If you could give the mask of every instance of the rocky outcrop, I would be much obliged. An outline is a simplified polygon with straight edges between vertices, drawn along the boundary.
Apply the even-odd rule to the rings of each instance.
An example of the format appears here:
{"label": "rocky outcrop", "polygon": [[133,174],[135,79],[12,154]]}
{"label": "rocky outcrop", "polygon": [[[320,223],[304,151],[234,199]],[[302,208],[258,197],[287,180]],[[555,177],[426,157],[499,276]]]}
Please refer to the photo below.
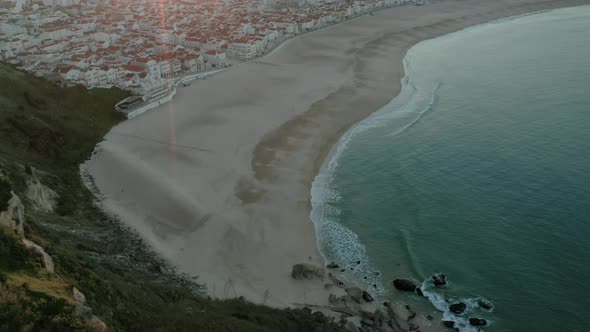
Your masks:
{"label": "rocky outcrop", "polygon": [[411,311],[407,306],[400,303],[391,303],[387,308],[387,312],[390,318],[392,319],[393,327],[399,329],[403,331],[409,331],[411,326],[410,320],[416,316],[416,313]]}
{"label": "rocky outcrop", "polygon": [[54,210],[58,196],[58,194],[47,186],[43,185],[37,176],[37,171],[32,168],[32,172],[31,176],[27,180],[27,187],[25,195],[28,200],[31,204],[33,209],[40,211],[47,212],[51,212]]}
{"label": "rocky outcrop", "polygon": [[355,302],[360,304],[362,301],[363,296],[363,292],[360,288],[356,287],[345,288],[346,293],[355,301]]}
{"label": "rocky outcrop", "polygon": [[406,279],[395,279],[393,282],[394,287],[399,290],[404,291],[408,291],[413,292],[416,288],[416,284],[410,280]]}
{"label": "rocky outcrop", "polygon": [[387,316],[382,310],[378,309],[374,311],[374,319],[376,326],[380,326],[379,327],[386,325],[388,321]]}
{"label": "rocky outcrop", "polygon": [[90,307],[86,306],[86,298],[84,294],[79,291],[75,286],[73,289],[73,295],[75,302],[75,311],[77,315],[87,320],[91,331],[96,332],[106,332],[108,329],[105,323],[92,313],[94,312]]}
{"label": "rocky outcrop", "polygon": [[361,310],[360,312],[361,324],[362,326],[366,326],[371,328],[375,328],[376,326],[375,318],[373,313],[365,310]]}
{"label": "rocky outcrop", "polygon": [[441,273],[436,273],[431,276],[432,281],[433,279],[433,284],[438,287],[445,286],[447,283],[446,279],[446,275]]}
{"label": "rocky outcrop", "polygon": [[333,261],[331,262],[328,264],[327,263],[327,268],[333,269],[338,268],[339,268],[339,265]]}
{"label": "rocky outcrop", "polygon": [[73,289],[73,296],[76,303],[85,304],[86,302],[86,298],[84,294],[79,291],[75,286]]}
{"label": "rocky outcrop", "polygon": [[362,298],[367,302],[373,302],[374,300],[374,299],[368,292],[364,291],[362,293]]}
{"label": "rocky outcrop", "polygon": [[443,320],[442,323],[442,325],[448,328],[454,328],[455,324],[455,322],[453,321],[447,320]]}
{"label": "rocky outcrop", "polygon": [[351,332],[361,332],[361,330],[359,327],[360,323],[357,324],[355,321],[351,320],[347,320],[345,324],[344,325],[345,330]]}
{"label": "rocky outcrop", "polygon": [[0,224],[8,227],[12,229],[22,238],[24,234],[24,230],[23,228],[25,220],[24,213],[24,206],[22,202],[18,196],[12,191],[12,197],[8,201],[7,207],[4,211],[0,212]]}
{"label": "rocky outcrop", "polygon": [[50,273],[54,273],[54,264],[53,260],[50,255],[46,253],[46,252],[42,247],[31,241],[27,239],[23,238],[23,244],[24,244],[26,248],[30,250],[41,258],[44,264],[45,269]]}
{"label": "rocky outcrop", "polygon": [[475,326],[485,326],[487,325],[487,321],[485,319],[477,318],[469,318],[469,321],[470,325]]}
{"label": "rocky outcrop", "polygon": [[345,310],[345,312],[351,315],[354,315],[354,311],[360,310],[360,303],[355,300],[349,295],[347,294],[339,297],[333,294],[329,294],[329,303],[334,309],[338,309],[338,312],[343,312],[342,309],[351,309],[349,310]]}
{"label": "rocky outcrop", "polygon": [[424,294],[421,288],[419,287],[417,287],[416,290],[417,295],[423,297],[424,297]]}
{"label": "rocky outcrop", "polygon": [[25,209],[21,199],[13,192],[11,192],[12,196],[8,202],[7,209],[0,213],[0,224],[10,228],[16,232],[25,247],[42,259],[45,269],[50,273],[54,273],[54,263],[52,259],[42,247],[24,237]]}
{"label": "rocky outcrop", "polygon": [[[333,294],[328,297],[330,305],[329,309],[337,313],[344,314],[343,319],[342,326],[348,331],[381,332],[406,332],[415,331],[432,332],[441,330],[440,322],[436,323],[432,322],[432,317],[427,317],[423,315],[419,315],[411,309],[409,305],[398,303],[383,302],[383,307],[378,306],[374,303],[364,302],[360,304],[355,301],[349,294],[339,297]],[[349,292],[356,296],[357,291],[351,292],[349,291],[355,288],[348,288]]]}
{"label": "rocky outcrop", "polygon": [[450,305],[449,308],[449,310],[453,313],[458,314],[462,314],[466,309],[466,304],[462,302],[458,302],[460,303],[455,303]]}
{"label": "rocky outcrop", "polygon": [[478,306],[482,309],[486,310],[490,310],[493,308],[493,304],[489,301],[485,299],[479,299],[478,302]]}
{"label": "rocky outcrop", "polygon": [[336,286],[341,287],[343,288],[345,285],[346,284],[331,273],[328,273],[328,275],[330,279]]}
{"label": "rocky outcrop", "polygon": [[295,264],[292,268],[291,277],[297,280],[302,280],[306,279],[310,280],[317,279],[323,280],[324,278],[325,272],[323,268],[311,264],[305,263]]}

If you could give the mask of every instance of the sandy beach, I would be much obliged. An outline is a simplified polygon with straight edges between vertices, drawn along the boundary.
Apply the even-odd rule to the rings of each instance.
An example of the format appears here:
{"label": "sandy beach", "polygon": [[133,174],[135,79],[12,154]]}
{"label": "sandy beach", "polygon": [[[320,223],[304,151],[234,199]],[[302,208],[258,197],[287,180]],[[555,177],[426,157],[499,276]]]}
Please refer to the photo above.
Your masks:
{"label": "sandy beach", "polygon": [[539,1],[531,0],[450,0],[426,6],[409,6],[385,10],[290,40],[269,55],[251,62],[239,64],[221,73],[179,89],[175,98],[170,102],[113,128],[86,165],[101,193],[104,208],[140,234],[160,253],[181,271],[198,277],[198,281],[207,285],[210,295],[219,298],[242,296],[253,302],[282,307],[300,304],[325,304],[332,289],[325,289],[322,282],[293,280],[290,276],[292,264],[303,262],[325,265],[317,249],[314,226],[310,219],[310,191],[311,183],[331,147],[346,130],[386,104],[399,93],[403,69],[402,61],[407,49],[419,42],[491,20],[548,9],[590,3],[588,0]]}

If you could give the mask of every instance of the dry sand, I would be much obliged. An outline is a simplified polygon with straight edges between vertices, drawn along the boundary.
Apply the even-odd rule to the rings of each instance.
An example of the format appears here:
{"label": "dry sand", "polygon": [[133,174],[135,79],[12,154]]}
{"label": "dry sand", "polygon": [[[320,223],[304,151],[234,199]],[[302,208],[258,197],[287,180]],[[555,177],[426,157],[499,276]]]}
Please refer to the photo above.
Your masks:
{"label": "dry sand", "polygon": [[155,249],[184,272],[199,276],[200,282],[206,283],[212,296],[222,297],[244,296],[251,301],[279,306],[289,306],[297,303],[326,304],[329,292],[320,282],[303,282],[290,279],[291,265],[300,262],[323,263],[317,249],[313,225],[310,219],[310,185],[330,148],[344,131],[383,106],[398,94],[403,73],[402,60],[408,48],[420,41],[456,31],[466,27],[503,17],[589,2],[585,0],[548,1],[520,0],[462,0],[417,7],[411,6],[385,10],[291,40],[271,54],[254,62],[242,64],[186,88],[180,88],[173,101],[112,129],[87,165],[104,197],[104,207],[142,235]]}

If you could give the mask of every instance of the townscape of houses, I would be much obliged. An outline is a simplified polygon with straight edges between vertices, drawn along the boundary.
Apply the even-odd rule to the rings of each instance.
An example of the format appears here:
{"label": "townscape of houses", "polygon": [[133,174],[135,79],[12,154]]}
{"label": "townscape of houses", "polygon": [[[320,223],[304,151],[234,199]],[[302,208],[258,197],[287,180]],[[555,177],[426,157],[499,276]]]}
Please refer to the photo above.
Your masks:
{"label": "townscape of houses", "polygon": [[262,55],[284,40],[300,33],[314,30],[383,8],[417,1],[413,0],[184,0],[0,0],[0,60],[14,64],[25,70],[56,80],[93,87],[117,86],[149,99],[162,94],[167,88],[170,79],[183,75],[227,67],[232,62],[246,60]]}

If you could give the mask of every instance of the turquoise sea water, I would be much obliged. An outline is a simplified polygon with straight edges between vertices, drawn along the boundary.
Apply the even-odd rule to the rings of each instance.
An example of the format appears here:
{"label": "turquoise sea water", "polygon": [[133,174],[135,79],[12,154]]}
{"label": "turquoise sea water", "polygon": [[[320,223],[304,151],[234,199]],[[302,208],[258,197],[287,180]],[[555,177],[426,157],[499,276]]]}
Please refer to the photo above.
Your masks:
{"label": "turquoise sea water", "polygon": [[[316,226],[320,248],[326,259],[347,266],[342,276],[371,290],[382,298],[396,297],[420,307],[445,309],[448,305],[443,299],[468,301],[470,311],[462,316],[443,315],[459,321],[476,316],[491,320],[488,331],[590,331],[590,5],[541,13],[494,22],[421,43],[412,48],[405,59],[406,73],[402,93],[383,109],[350,130],[339,142],[314,182],[312,190],[312,218]],[[399,293],[392,288],[391,280],[405,276],[422,284],[434,272],[444,272],[451,283],[442,290],[425,283],[429,300]],[[492,312],[483,311],[474,305],[481,296],[495,304]]]}

